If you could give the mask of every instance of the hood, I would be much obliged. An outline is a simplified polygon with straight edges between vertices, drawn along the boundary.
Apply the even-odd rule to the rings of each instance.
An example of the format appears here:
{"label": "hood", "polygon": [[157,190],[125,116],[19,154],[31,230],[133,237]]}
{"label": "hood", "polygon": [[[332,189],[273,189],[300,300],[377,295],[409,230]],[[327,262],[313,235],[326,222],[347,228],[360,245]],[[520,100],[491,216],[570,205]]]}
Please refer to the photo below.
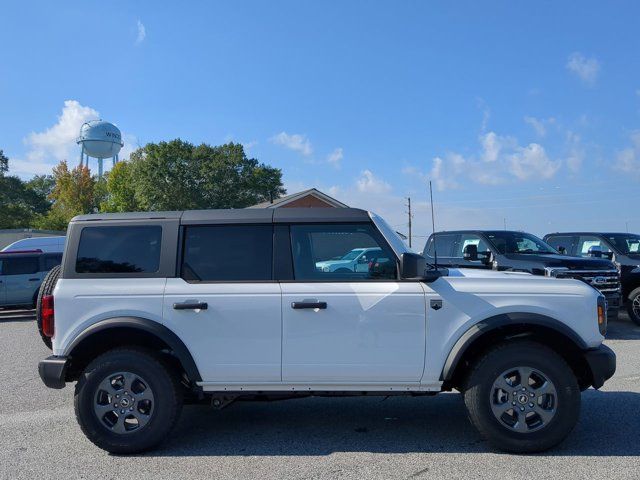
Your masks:
{"label": "hood", "polygon": [[526,262],[539,264],[544,267],[563,267],[572,270],[606,270],[615,269],[615,265],[610,260],[606,259],[591,258],[575,257],[557,254],[542,255],[538,254],[507,254],[503,257],[515,262]]}

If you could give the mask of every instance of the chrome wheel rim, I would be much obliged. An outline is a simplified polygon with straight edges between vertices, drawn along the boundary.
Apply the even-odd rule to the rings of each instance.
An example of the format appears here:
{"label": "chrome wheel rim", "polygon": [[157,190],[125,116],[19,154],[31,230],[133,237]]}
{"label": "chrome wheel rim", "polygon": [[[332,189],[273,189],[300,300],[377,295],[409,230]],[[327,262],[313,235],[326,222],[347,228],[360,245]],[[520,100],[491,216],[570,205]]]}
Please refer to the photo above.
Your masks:
{"label": "chrome wheel rim", "polygon": [[492,413],[501,425],[515,432],[522,433],[528,433],[539,430],[549,424],[556,415],[558,399],[556,387],[542,371],[528,367],[520,366],[504,371],[493,383],[490,395],[490,402]]}
{"label": "chrome wheel rim", "polygon": [[129,372],[119,372],[109,375],[101,381],[96,391],[93,404],[94,412],[100,423],[109,430],[118,434],[129,434],[140,431],[148,424],[155,407],[155,397],[147,381],[139,375]]}

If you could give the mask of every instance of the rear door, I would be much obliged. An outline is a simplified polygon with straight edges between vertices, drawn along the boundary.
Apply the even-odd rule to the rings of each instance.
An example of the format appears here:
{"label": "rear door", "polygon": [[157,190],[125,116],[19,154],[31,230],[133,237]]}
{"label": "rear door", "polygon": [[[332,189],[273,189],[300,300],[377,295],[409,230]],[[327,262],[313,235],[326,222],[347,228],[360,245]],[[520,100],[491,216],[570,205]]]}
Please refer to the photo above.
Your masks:
{"label": "rear door", "polygon": [[279,284],[273,280],[273,224],[259,225],[188,225],[183,228],[183,244],[180,262],[180,277],[167,279],[164,300],[164,321],[184,342],[193,356],[205,383],[241,384],[279,382],[281,377],[281,292]]}
{"label": "rear door", "polygon": [[[395,255],[377,231],[369,224],[290,225],[294,281],[282,282],[282,317],[283,321],[282,374],[284,383],[313,385],[368,384],[406,384],[419,382],[423,372],[425,352],[425,294],[420,282],[399,281]],[[318,266],[327,260],[346,253],[355,248],[373,248],[366,271],[326,271]]]}
{"label": "rear door", "polygon": [[13,258],[5,258],[3,262],[3,269],[5,286],[6,304],[13,305],[27,305],[32,303],[34,298],[35,293],[41,282],[43,274],[40,270],[39,258],[36,254],[26,256],[17,256]]}

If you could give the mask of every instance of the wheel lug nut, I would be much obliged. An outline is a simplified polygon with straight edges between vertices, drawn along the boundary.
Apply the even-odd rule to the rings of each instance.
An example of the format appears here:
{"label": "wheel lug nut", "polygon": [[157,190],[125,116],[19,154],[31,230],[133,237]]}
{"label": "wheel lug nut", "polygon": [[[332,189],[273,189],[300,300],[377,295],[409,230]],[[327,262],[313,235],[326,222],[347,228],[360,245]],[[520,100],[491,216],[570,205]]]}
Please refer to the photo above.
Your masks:
{"label": "wheel lug nut", "polygon": [[125,412],[124,408],[122,411],[121,409],[121,414],[124,414]]}
{"label": "wheel lug nut", "polygon": [[114,404],[114,406],[116,409],[118,405],[116,404],[118,403]]}
{"label": "wheel lug nut", "polygon": [[533,403],[529,403],[529,407],[533,408],[534,406],[534,404]]}
{"label": "wheel lug nut", "polygon": [[131,408],[128,410],[133,411],[133,407],[129,407]]}
{"label": "wheel lug nut", "polygon": [[526,409],[524,407],[520,407],[520,410],[523,411]]}
{"label": "wheel lug nut", "polygon": [[534,397],[535,395],[532,391],[530,394],[530,397]]}
{"label": "wheel lug nut", "polygon": [[514,405],[515,407],[516,403],[515,401],[511,403],[513,404],[511,405]]}
{"label": "wheel lug nut", "polygon": [[526,388],[524,387],[523,386],[521,390],[523,391],[526,391]]}
{"label": "wheel lug nut", "polygon": [[116,398],[120,398],[120,395],[118,394],[116,394]]}

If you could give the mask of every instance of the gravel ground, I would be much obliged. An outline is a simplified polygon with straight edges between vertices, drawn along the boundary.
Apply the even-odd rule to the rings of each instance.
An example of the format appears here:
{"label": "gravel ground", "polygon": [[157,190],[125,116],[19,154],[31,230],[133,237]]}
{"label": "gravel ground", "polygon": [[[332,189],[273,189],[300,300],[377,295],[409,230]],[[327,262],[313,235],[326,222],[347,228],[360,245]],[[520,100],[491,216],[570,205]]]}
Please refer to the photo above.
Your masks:
{"label": "gravel ground", "polygon": [[175,479],[198,478],[392,478],[539,478],[640,478],[640,329],[624,318],[610,326],[608,344],[618,354],[618,370],[615,377],[600,391],[589,390],[583,394],[583,407],[580,422],[567,441],[554,451],[539,455],[515,456],[493,451],[468,423],[460,395],[450,394],[421,398],[398,397],[384,398],[305,399],[267,403],[238,403],[220,412],[199,406],[186,407],[173,437],[159,449],[144,455],[129,457],[112,456],[96,448],[84,437],[75,421],[72,405],[73,387],[53,391],[44,387],[37,374],[37,362],[49,354],[37,334],[32,318],[13,318],[2,315],[0,319],[0,377],[5,387],[0,397],[0,479],[170,478]]}

